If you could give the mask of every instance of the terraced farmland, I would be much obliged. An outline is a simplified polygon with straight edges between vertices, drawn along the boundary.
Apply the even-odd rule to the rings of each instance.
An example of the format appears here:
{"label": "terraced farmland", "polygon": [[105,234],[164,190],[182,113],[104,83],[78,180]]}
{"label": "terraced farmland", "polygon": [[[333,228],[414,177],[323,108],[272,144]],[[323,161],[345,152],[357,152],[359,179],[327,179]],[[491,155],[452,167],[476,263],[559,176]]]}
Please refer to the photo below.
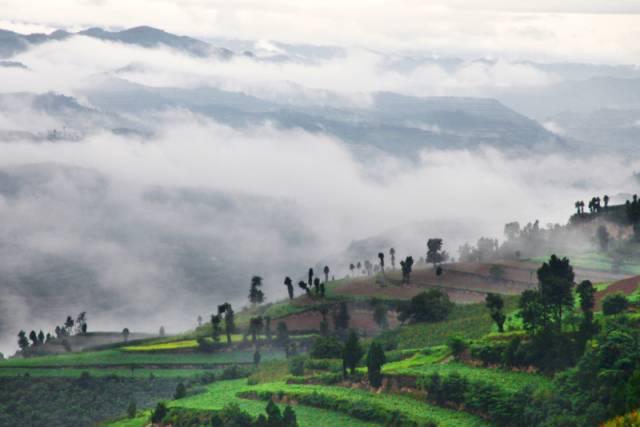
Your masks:
{"label": "terraced farmland", "polygon": [[[241,409],[255,416],[264,413],[265,403],[261,401],[237,398],[238,393],[256,389],[246,385],[246,380],[234,380],[232,381],[220,381],[209,386],[207,392],[194,396],[170,402],[168,406],[196,409],[218,410],[230,403],[237,403]],[[380,425],[376,423],[366,422],[335,412],[303,405],[295,405],[294,407],[300,427],[331,426],[359,427]]]}

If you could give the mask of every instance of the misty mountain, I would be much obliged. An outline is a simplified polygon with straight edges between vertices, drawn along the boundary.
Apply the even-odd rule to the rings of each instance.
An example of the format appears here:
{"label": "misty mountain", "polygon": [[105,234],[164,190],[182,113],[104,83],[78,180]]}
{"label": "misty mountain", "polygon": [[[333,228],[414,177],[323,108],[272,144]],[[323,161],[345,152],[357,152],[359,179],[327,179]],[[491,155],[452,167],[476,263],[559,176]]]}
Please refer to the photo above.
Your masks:
{"label": "misty mountain", "polygon": [[[167,324],[174,318],[184,319],[183,312],[208,314],[224,299],[244,305],[250,277],[254,274],[264,275],[267,298],[272,301],[282,294],[279,275],[274,280],[273,273],[283,271],[296,271],[295,267],[305,264],[317,237],[298,220],[303,215],[294,204],[283,200],[189,188],[150,187],[132,188],[91,170],[54,164],[34,164],[0,170],[0,287],[0,342],[21,328],[41,326],[50,329],[68,314],[87,310],[94,322],[127,317],[140,329],[156,330],[160,323]],[[172,325],[173,330],[190,326],[181,323]]]}
{"label": "misty mountain", "polygon": [[0,30],[0,57],[9,57],[26,50],[31,46],[51,41],[63,40],[76,36],[84,36],[106,41],[128,44],[148,48],[166,47],[200,57],[215,56],[221,59],[227,59],[233,56],[233,52],[227,49],[213,46],[203,41],[191,37],[175,35],[159,29],[147,26],[141,26],[113,32],[96,27],[74,33],[61,30],[56,31],[50,34],[35,33],[25,35],[5,30]]}
{"label": "misty mountain", "polygon": [[606,108],[625,109],[640,109],[640,78],[595,77],[590,79],[565,81],[533,90],[513,90],[495,94],[496,98],[508,106],[530,117],[540,120],[545,120],[558,114],[569,112],[585,114],[597,110]]}
{"label": "misty mountain", "polygon": [[564,143],[561,138],[553,134],[535,122],[491,99],[447,97],[420,98],[388,93],[375,93],[369,108],[326,107],[311,105],[291,105],[285,102],[280,103],[241,93],[203,87],[192,89],[148,87],[116,79],[112,79],[83,93],[91,104],[104,111],[115,113],[142,114],[149,111],[172,109],[184,109],[209,116],[223,123],[236,127],[256,126],[267,121],[272,122],[285,129],[300,128],[310,132],[331,134],[354,146],[369,146],[391,154],[410,155],[424,148],[468,148],[487,145],[509,149],[531,149],[543,146],[562,148]]}
{"label": "misty mountain", "polygon": [[575,112],[565,112],[548,117],[548,121],[567,137],[573,138],[596,148],[605,148],[609,151],[619,151],[626,152],[638,149],[640,142],[640,109],[626,109],[604,108],[585,113]]}

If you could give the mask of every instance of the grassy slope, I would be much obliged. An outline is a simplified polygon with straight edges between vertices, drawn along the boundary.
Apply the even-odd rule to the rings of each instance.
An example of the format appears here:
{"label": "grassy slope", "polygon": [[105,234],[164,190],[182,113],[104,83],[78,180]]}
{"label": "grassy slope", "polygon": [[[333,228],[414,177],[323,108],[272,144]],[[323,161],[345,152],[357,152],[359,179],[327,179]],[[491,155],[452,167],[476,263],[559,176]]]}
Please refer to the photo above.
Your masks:
{"label": "grassy slope", "polygon": [[[214,353],[165,353],[143,352],[125,352],[115,349],[96,352],[71,353],[22,359],[11,359],[0,362],[0,369],[14,367],[61,366],[76,367],[98,365],[164,365],[180,364],[189,365],[208,365],[242,363],[253,363],[253,351],[237,351]],[[270,360],[275,358],[282,357],[282,352],[264,351],[262,355],[262,360]]]}
{"label": "grassy slope", "polygon": [[[207,392],[205,393],[182,399],[169,402],[169,407],[180,407],[198,409],[208,409],[212,410],[221,409],[228,403],[235,402],[244,410],[255,416],[264,413],[265,407],[265,402],[237,398],[236,394],[241,391],[251,390],[253,387],[246,385],[246,380],[234,380],[232,381],[220,381],[209,386]],[[376,425],[371,423],[366,423],[341,414],[321,409],[313,408],[301,405],[295,405],[294,407],[300,427],[331,426],[355,427]]]}
{"label": "grassy slope", "polygon": [[425,377],[435,373],[445,376],[456,373],[473,381],[481,380],[498,386],[507,391],[517,391],[528,385],[540,388],[547,388],[551,387],[551,380],[541,375],[509,371],[491,368],[486,368],[466,365],[461,363],[429,364],[416,365],[405,367],[406,361],[385,365],[384,371],[390,374],[397,374],[414,376],[419,377]]}
{"label": "grassy slope", "polygon": [[[421,323],[404,326],[384,334],[384,338],[397,339],[398,343],[398,348],[403,349],[428,347],[446,344],[449,336],[457,334],[469,339],[477,339],[491,331],[494,325],[488,314],[485,304],[480,304],[456,305],[446,321],[434,323]],[[517,297],[505,297],[505,312],[512,312],[517,306]]]}
{"label": "grassy slope", "polygon": [[356,407],[360,401],[376,407],[390,411],[398,411],[418,423],[423,423],[431,421],[435,422],[440,426],[483,426],[488,424],[479,418],[465,413],[441,408],[424,403],[410,397],[393,394],[375,394],[362,390],[331,386],[289,384],[281,383],[269,383],[257,385],[247,390],[262,391],[287,395],[292,397],[306,395],[320,394],[339,402],[349,402]]}

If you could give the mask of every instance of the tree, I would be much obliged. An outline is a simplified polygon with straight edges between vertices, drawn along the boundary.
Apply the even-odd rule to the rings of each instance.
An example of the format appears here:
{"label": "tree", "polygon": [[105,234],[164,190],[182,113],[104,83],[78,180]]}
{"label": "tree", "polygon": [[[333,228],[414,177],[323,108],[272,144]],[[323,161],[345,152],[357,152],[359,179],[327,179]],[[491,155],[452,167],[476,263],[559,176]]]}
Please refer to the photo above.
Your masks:
{"label": "tree", "polygon": [[519,311],[518,315],[522,320],[524,329],[531,334],[535,334],[540,330],[546,327],[547,321],[544,308],[541,297],[540,292],[536,290],[525,290],[521,295],[519,299]]}
{"label": "tree", "polygon": [[262,285],[262,278],[259,276],[253,276],[251,280],[251,284],[249,298],[251,304],[256,305],[262,304],[264,300],[264,292],[260,289]]}
{"label": "tree", "polygon": [[412,257],[408,256],[405,260],[400,262],[404,284],[409,284],[410,282],[410,276],[412,271],[412,267],[414,262]]}
{"label": "tree", "polygon": [[325,266],[323,270],[325,277],[325,283],[328,282],[329,278],[330,268],[327,266]]}
{"label": "tree", "polygon": [[411,322],[435,322],[443,320],[447,318],[454,305],[449,299],[447,294],[438,289],[433,289],[421,293],[415,296],[409,301],[398,306],[397,310],[399,314],[398,319],[402,322],[408,321]]}
{"label": "tree", "polygon": [[310,289],[307,284],[307,283],[301,280],[301,281],[298,282],[298,286],[302,289],[304,290],[307,295],[310,295]]}
{"label": "tree", "polygon": [[352,262],[349,266],[350,272],[351,270],[351,274],[353,277],[354,268],[355,270],[355,266]]}
{"label": "tree", "polygon": [[270,399],[266,406],[267,422],[267,427],[282,427],[283,420],[282,415],[277,405]]}
{"label": "tree", "polygon": [[382,302],[375,298],[371,302],[373,309],[373,317],[374,321],[379,328],[384,329],[388,328],[387,310],[385,306]]}
{"label": "tree", "polygon": [[374,341],[371,345],[367,354],[367,358],[368,378],[370,385],[375,388],[379,388],[382,384],[382,378],[381,369],[384,363],[386,363],[386,359],[384,351],[380,343]]}
{"label": "tree", "polygon": [[313,285],[313,281],[314,273],[313,268],[309,268],[308,273],[308,285],[310,289]]}
{"label": "tree", "polygon": [[359,260],[356,265],[357,271],[360,272],[361,272],[362,268],[362,264]]}
{"label": "tree", "polygon": [[38,338],[36,332],[33,330],[32,330],[29,335],[29,338],[32,342],[32,346],[37,346],[38,344]]}
{"label": "tree", "polygon": [[349,336],[345,344],[343,351],[343,374],[346,375],[348,369],[352,376],[355,372],[356,366],[362,357],[364,353],[360,345],[358,336],[356,332],[352,331]]}
{"label": "tree", "polygon": [[506,317],[503,311],[504,301],[501,295],[492,293],[487,293],[485,300],[485,304],[489,311],[492,319],[496,324],[500,333],[504,332],[504,324],[506,320]]}
{"label": "tree", "polygon": [[186,388],[183,382],[179,382],[176,387],[176,389],[173,398],[176,399],[180,399],[186,397]]}
{"label": "tree", "polygon": [[225,323],[225,331],[227,339],[227,344],[230,345],[232,344],[232,335],[235,331],[234,312],[230,303],[225,303],[224,315]]}
{"label": "tree", "polygon": [[291,301],[294,297],[294,291],[292,281],[290,277],[288,275],[284,280],[284,284],[287,288],[289,298]]}
{"label": "tree", "polygon": [[604,203],[605,210],[608,209],[609,201],[610,199],[608,195],[604,195],[603,199]]}
{"label": "tree", "polygon": [[123,337],[125,342],[127,342],[130,334],[130,332],[128,328],[124,328],[122,332]]}
{"label": "tree", "polygon": [[220,315],[218,314],[214,314],[216,315],[211,315],[210,321],[212,326],[212,338],[216,343],[220,341],[221,326],[220,325],[222,320]]}
{"label": "tree", "polygon": [[280,321],[277,325],[276,338],[276,343],[284,349],[286,354],[287,353],[289,342],[289,334],[287,325],[284,321]]}
{"label": "tree", "polygon": [[460,360],[462,356],[468,347],[467,342],[460,336],[456,335],[449,337],[447,344],[453,355],[456,360]]}
{"label": "tree", "polygon": [[629,305],[629,301],[626,296],[620,293],[614,293],[606,296],[603,301],[602,306],[602,310],[604,315],[615,315],[623,312],[627,309]]}
{"label": "tree", "polygon": [[25,350],[29,347],[29,341],[25,332],[26,331],[21,330],[18,334],[18,345],[20,349],[24,351]]}
{"label": "tree", "polygon": [[320,359],[333,359],[342,357],[344,346],[340,340],[334,336],[319,336],[314,341],[311,348],[310,354],[313,358]]}
{"label": "tree", "polygon": [[574,301],[573,289],[575,275],[569,261],[566,257],[561,259],[555,255],[551,255],[549,261],[544,263],[537,272],[539,283],[539,289],[542,305],[549,308],[550,314],[558,331],[561,331],[562,316],[565,309],[569,310],[573,309]]}
{"label": "tree", "polygon": [[38,334],[38,344],[40,345],[45,343],[45,336],[42,330],[40,330]]}
{"label": "tree", "polygon": [[365,260],[364,263],[364,267],[366,271],[368,276],[369,276],[372,274],[372,270],[373,266],[369,260]]}
{"label": "tree", "polygon": [[64,325],[65,333],[67,336],[71,335],[72,329],[73,331],[74,322],[73,318],[70,316],[68,316],[66,320]]}
{"label": "tree", "polygon": [[202,325],[202,320],[203,320],[201,315],[198,315],[197,319],[198,325],[198,327],[201,327]]}
{"label": "tree", "polygon": [[380,269],[383,275],[384,273],[384,253],[379,251],[378,256],[380,264]]}
{"label": "tree", "polygon": [[255,345],[257,339],[257,335],[262,331],[263,327],[263,318],[259,316],[258,317],[254,317],[250,319],[249,328],[249,333],[250,333],[252,337],[252,341]]}
{"label": "tree", "polygon": [[127,408],[127,415],[129,419],[131,419],[135,418],[137,410],[136,403],[134,400],[131,400]]}
{"label": "tree", "polygon": [[595,296],[596,290],[593,285],[589,280],[584,280],[576,287],[576,291],[579,297],[580,303],[580,307],[583,312],[592,311],[595,306]]}
{"label": "tree", "polygon": [[348,309],[348,306],[346,302],[340,302],[337,313],[335,311],[333,317],[334,323],[334,327],[337,333],[341,335],[348,330],[349,326],[350,317]]}
{"label": "tree", "polygon": [[87,312],[81,312],[77,317],[75,322],[76,334],[86,333],[87,328],[86,313]]}
{"label": "tree", "polygon": [[296,415],[294,411],[291,407],[292,406],[287,405],[284,410],[283,413],[283,427],[298,427],[298,425]]}
{"label": "tree", "polygon": [[392,270],[396,271],[395,270],[395,256],[396,252],[394,248],[393,247],[389,249],[390,259]]}
{"label": "tree", "polygon": [[435,270],[437,264],[443,262],[443,256],[441,252],[440,252],[442,248],[443,244],[443,239],[439,238],[430,238],[427,242],[427,246],[428,248],[426,262],[433,264],[434,270]]}
{"label": "tree", "polygon": [[153,423],[161,423],[167,414],[167,408],[165,403],[163,402],[159,402],[156,406],[156,407],[152,414],[150,421]]}
{"label": "tree", "polygon": [[313,282],[314,290],[317,296],[318,295],[320,294],[320,283],[321,285],[320,279],[316,277]]}
{"label": "tree", "polygon": [[593,310],[595,306],[595,296],[596,290],[593,285],[589,280],[584,280],[576,287],[576,291],[579,297],[581,310],[583,314],[583,318],[579,328],[579,335],[581,347],[580,350],[584,351],[584,346],[588,340],[592,338],[597,331],[597,327],[593,320]]}
{"label": "tree", "polygon": [[604,225],[600,225],[597,230],[596,235],[599,247],[601,251],[606,252],[608,249],[611,237],[607,229]]}

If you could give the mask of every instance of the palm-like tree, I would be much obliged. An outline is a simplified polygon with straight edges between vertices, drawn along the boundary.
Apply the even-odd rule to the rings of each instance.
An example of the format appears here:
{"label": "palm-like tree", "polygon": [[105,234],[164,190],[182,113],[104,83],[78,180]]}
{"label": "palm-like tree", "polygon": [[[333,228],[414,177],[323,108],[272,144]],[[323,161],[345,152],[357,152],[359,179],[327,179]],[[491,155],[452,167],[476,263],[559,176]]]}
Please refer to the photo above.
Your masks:
{"label": "palm-like tree", "polygon": [[610,199],[608,195],[604,195],[603,199],[604,203],[605,210],[606,208],[607,210],[609,203],[609,201]]}
{"label": "palm-like tree", "polygon": [[384,254],[383,252],[379,252],[378,255],[378,257],[380,261],[380,269],[383,274],[384,274]]}
{"label": "palm-like tree", "polygon": [[308,273],[308,283],[309,287],[313,286],[313,281],[314,273],[313,268],[309,268]]}
{"label": "palm-like tree", "polygon": [[350,271],[351,271],[351,275],[353,275],[353,270],[354,272],[355,267],[353,263],[351,263],[349,267]]}
{"label": "palm-like tree", "polygon": [[289,299],[293,299],[294,294],[292,281],[290,277],[288,275],[284,280],[284,284],[287,288],[289,297]]}
{"label": "palm-like tree", "polygon": [[325,282],[328,282],[328,278],[329,276],[330,270],[328,266],[325,266],[323,270],[325,277]]}

